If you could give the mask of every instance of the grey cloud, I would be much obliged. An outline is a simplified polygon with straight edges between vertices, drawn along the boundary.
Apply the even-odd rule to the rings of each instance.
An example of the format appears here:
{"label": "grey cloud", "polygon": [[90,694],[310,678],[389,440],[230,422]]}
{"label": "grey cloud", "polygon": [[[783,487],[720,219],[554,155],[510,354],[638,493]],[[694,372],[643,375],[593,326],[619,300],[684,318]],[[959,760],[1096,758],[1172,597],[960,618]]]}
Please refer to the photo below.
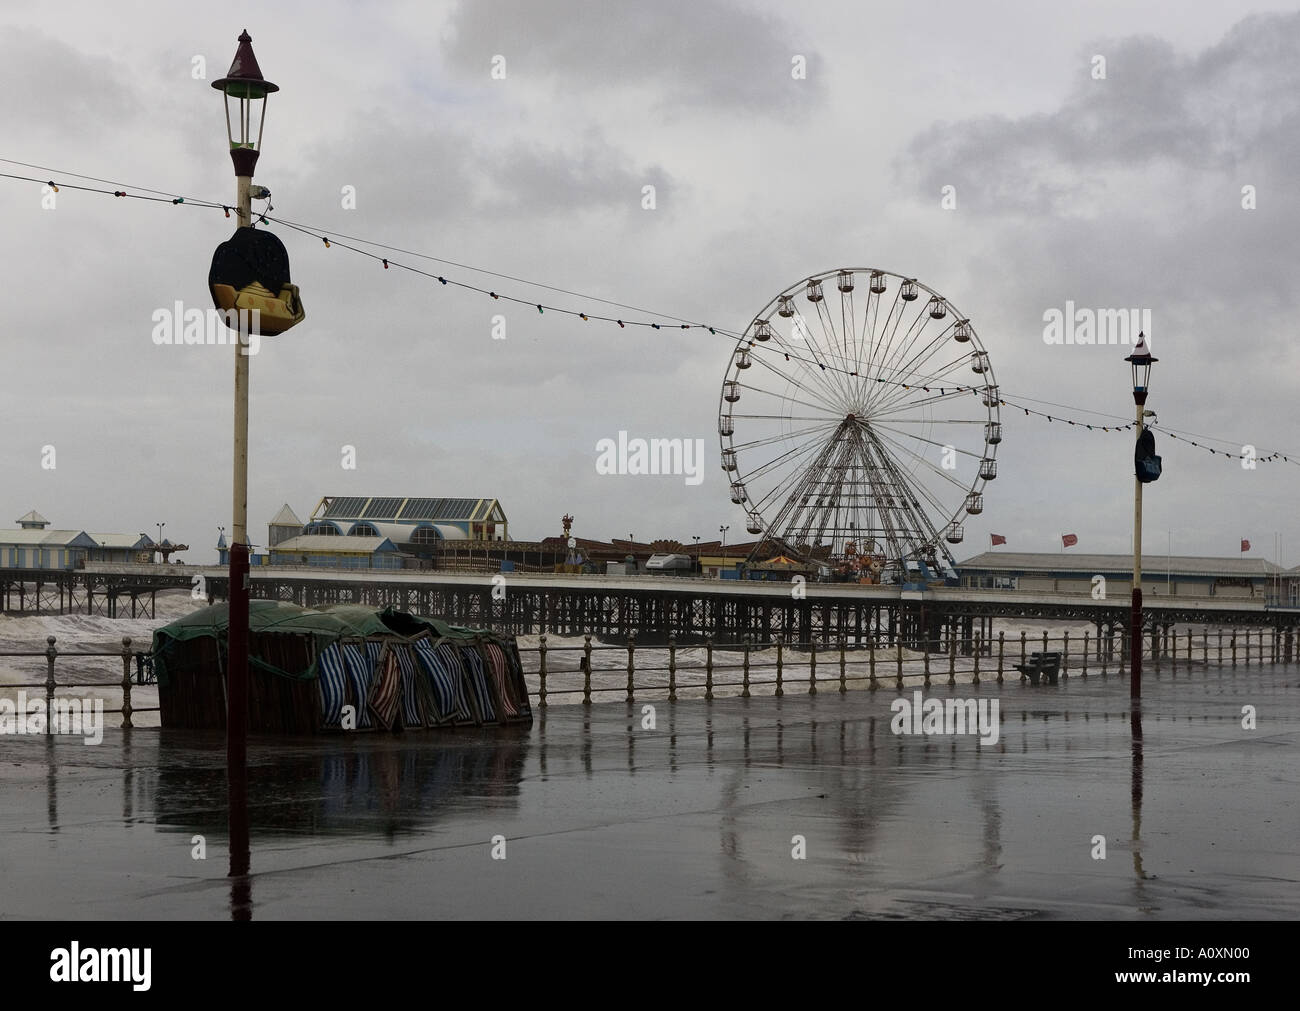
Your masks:
{"label": "grey cloud", "polygon": [[[1246,166],[1271,177],[1290,170],[1300,150],[1300,69],[1293,55],[1300,46],[1300,14],[1252,16],[1236,24],[1219,43],[1194,56],[1183,56],[1162,40],[1144,37],[1094,43],[1080,54],[1075,89],[1057,111],[1015,119],[996,115],[960,123],[937,123],[916,137],[898,162],[899,173],[917,183],[921,191],[937,193],[942,185],[956,185],[962,207],[983,211],[1032,214],[1068,210],[1095,197],[1100,173],[1120,168],[1151,169],[1166,165],[1186,170],[1225,172]],[[1089,73],[1090,53],[1106,56],[1106,80],[1093,80]]]}
{"label": "grey cloud", "polygon": [[[542,79],[614,91],[642,87],[655,90],[662,108],[680,105],[743,109],[771,113],[791,110],[822,97],[821,57],[784,23],[721,0],[667,0],[651,3],[533,3],[528,0],[503,0],[487,3],[461,3],[451,16],[444,48],[450,66],[464,73],[486,76],[494,54],[506,56],[508,73],[535,86]],[[791,75],[793,56],[802,55],[808,63],[808,79],[795,81]]]}
{"label": "grey cloud", "polygon": [[130,84],[129,67],[105,58],[83,54],[65,43],[31,28],[0,27],[0,60],[5,66],[6,132],[9,136],[53,135],[61,137],[76,135],[87,139],[122,129],[125,124],[144,117],[146,109]]}
{"label": "grey cloud", "polygon": [[598,209],[639,211],[643,184],[656,184],[659,200],[678,185],[661,165],[640,166],[593,130],[584,135],[580,143],[560,148],[509,136],[499,140],[444,125],[425,131],[405,130],[378,116],[348,128],[349,143],[318,142],[301,161],[308,169],[291,186],[302,201],[337,208],[342,185],[356,184],[358,207],[364,200],[369,221],[420,219],[444,228],[450,221],[462,224],[507,217],[517,223],[521,213],[540,219]]}

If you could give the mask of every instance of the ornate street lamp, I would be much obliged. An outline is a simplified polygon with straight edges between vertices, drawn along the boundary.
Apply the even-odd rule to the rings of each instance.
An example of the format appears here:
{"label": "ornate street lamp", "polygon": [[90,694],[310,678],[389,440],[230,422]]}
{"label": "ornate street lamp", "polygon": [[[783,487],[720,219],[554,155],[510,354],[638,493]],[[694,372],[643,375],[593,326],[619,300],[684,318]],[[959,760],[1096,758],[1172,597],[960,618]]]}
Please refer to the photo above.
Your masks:
{"label": "ornate street lamp", "polygon": [[[1143,622],[1142,615],[1142,499],[1143,475],[1140,469],[1135,478],[1133,550],[1133,576],[1130,627],[1130,698],[1139,701],[1141,693]],[[1140,334],[1132,354],[1124,359],[1131,364],[1133,396],[1136,408],[1135,425],[1139,454],[1143,448],[1144,417],[1153,413],[1145,409],[1149,388],[1149,379],[1152,365],[1159,359],[1152,357],[1146,345],[1144,334]]]}
{"label": "ornate street lamp", "polygon": [[[227,132],[231,157],[237,177],[251,180],[261,148],[266,112],[267,96],[279,90],[278,86],[264,79],[251,46],[251,38],[245,29],[238,38],[239,46],[227,76],[212,83],[212,87],[222,91],[225,98]],[[248,224],[247,219],[241,219],[240,225]],[[232,100],[235,114],[232,123]],[[257,136],[254,141],[254,124]]]}
{"label": "ornate street lamp", "polygon": [[[231,876],[245,875],[249,868],[246,793],[247,786],[246,751],[248,713],[249,551],[247,524],[249,371],[251,345],[235,340],[235,403],[234,407],[232,535],[229,550],[227,701],[227,764],[231,827]],[[251,38],[245,29],[239,36],[237,51],[226,77],[212,83],[224,96],[229,149],[237,181],[236,209],[238,217],[237,237],[251,236],[251,200],[252,178],[260,151],[268,95],[280,89],[264,79],[251,46]],[[228,297],[222,308],[234,308],[234,300]],[[258,332],[256,327],[249,327],[248,334]]]}

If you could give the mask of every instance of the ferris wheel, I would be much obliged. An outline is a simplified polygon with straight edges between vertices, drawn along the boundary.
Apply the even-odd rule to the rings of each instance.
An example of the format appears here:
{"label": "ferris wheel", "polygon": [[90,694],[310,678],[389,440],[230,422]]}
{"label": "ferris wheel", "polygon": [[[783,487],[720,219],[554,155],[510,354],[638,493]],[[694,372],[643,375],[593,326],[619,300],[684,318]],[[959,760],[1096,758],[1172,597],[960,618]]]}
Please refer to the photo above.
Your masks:
{"label": "ferris wheel", "polygon": [[877,268],[827,270],[787,288],[764,307],[739,339],[728,363],[719,401],[719,435],[732,502],[746,509],[748,532],[781,543],[788,550],[834,563],[871,562],[873,569],[902,570],[907,562],[955,563],[949,546],[963,541],[965,517],[982,513],[984,485],[997,476],[996,449],[1001,440],[999,393],[989,357],[971,323],[944,296],[916,280]]}

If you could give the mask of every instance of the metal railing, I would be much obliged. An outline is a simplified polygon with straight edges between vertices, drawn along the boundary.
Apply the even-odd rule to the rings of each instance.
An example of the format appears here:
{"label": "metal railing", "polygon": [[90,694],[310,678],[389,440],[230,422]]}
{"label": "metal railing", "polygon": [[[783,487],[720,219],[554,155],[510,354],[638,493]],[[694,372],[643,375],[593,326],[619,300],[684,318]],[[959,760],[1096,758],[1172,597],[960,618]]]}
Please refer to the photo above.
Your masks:
{"label": "metal railing", "polygon": [[[1090,635],[1032,636],[1023,631],[1017,636],[950,638],[945,652],[920,652],[876,637],[867,645],[786,642],[780,636],[765,642],[679,644],[671,635],[666,646],[638,646],[635,635],[625,645],[593,643],[593,635],[583,635],[581,644],[552,645],[547,635],[539,635],[537,646],[519,646],[530,694],[542,708],[556,701],[590,705],[596,697],[621,695],[626,703],[653,698],[774,696],[888,687],[901,691],[908,682],[929,687],[937,680],[948,685],[1027,678],[1015,666],[1028,663],[1032,652],[1061,652],[1060,677],[1126,676],[1129,652],[1127,634],[1100,638]],[[1166,664],[1175,675],[1180,667],[1243,667],[1300,661],[1300,634],[1293,636],[1285,629],[1195,629],[1148,632],[1143,637],[1144,669],[1162,673]],[[121,713],[123,729],[133,727],[132,714],[159,711],[159,706],[137,707],[132,702],[132,687],[153,683],[151,654],[133,649],[131,637],[123,637],[121,650],[60,652],[52,635],[43,651],[0,652],[0,657],[45,658],[46,676],[44,681],[0,684],[0,690],[44,689],[48,712],[59,688],[121,689],[122,707],[104,711]],[[121,682],[58,679],[55,665],[90,657],[117,657],[123,666]],[[603,663],[601,657],[617,654],[617,662]]]}
{"label": "metal railing", "polygon": [[[122,715],[121,728],[133,728],[132,715],[138,713],[160,711],[158,706],[135,707],[132,702],[132,684],[147,684],[153,681],[151,656],[147,653],[132,650],[130,637],[123,637],[121,651],[87,651],[61,652],[56,648],[56,637],[48,635],[44,651],[0,652],[0,657],[29,658],[43,657],[46,662],[46,676],[44,681],[0,684],[0,691],[26,689],[45,689],[46,713],[52,712],[57,690],[63,688],[121,689],[123,703],[118,709],[105,708],[105,712],[116,712]],[[89,657],[116,657],[121,659],[123,675],[120,682],[73,680],[59,680],[56,675],[56,660],[67,662]],[[54,732],[53,720],[48,720],[46,726],[47,735]],[[132,662],[136,664],[136,675],[132,676]]]}
{"label": "metal railing", "polygon": [[[526,677],[537,685],[529,691],[544,708],[556,697],[590,706],[595,696],[622,694],[626,703],[653,696],[675,702],[685,692],[709,700],[722,695],[768,694],[779,697],[791,692],[817,694],[819,689],[846,692],[851,685],[874,691],[891,682],[897,691],[909,682],[931,686],[937,679],[948,685],[1028,679],[1015,665],[1027,665],[1033,652],[1060,652],[1060,677],[1128,675],[1129,634],[1097,638],[1090,633],[1036,636],[1023,631],[1017,636],[950,638],[944,652],[920,652],[881,639],[857,648],[841,638],[836,644],[785,642],[782,638],[720,645],[708,639],[699,645],[682,646],[671,635],[667,646],[638,647],[633,635],[625,646],[593,643],[593,636],[584,634],[582,644],[551,645],[547,635],[539,635],[537,646],[520,646]],[[1189,630],[1148,631],[1143,637],[1144,671],[1215,666],[1259,666],[1300,659],[1300,635],[1292,637],[1277,629]],[[600,657],[618,654],[618,663],[600,662]]]}

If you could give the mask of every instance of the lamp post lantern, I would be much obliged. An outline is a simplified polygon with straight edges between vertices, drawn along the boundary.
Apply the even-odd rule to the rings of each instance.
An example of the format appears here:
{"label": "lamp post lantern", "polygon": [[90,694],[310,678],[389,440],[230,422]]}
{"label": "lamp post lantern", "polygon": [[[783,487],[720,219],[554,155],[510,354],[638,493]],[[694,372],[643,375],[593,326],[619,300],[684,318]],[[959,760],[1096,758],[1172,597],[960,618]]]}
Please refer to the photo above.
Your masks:
{"label": "lamp post lantern", "polygon": [[[246,803],[246,749],[248,710],[249,549],[247,525],[249,369],[251,345],[235,339],[232,534],[229,549],[227,716],[227,763],[231,810],[242,810]],[[211,84],[224,95],[229,150],[236,177],[236,208],[239,229],[251,228],[251,190],[253,173],[260,154],[268,94],[278,91],[278,86],[264,79],[251,46],[251,38],[245,29],[238,38],[238,48],[227,75]],[[247,872],[247,825],[243,824],[243,839],[236,840],[232,823],[232,874]]]}
{"label": "lamp post lantern", "polygon": [[[1135,701],[1141,698],[1143,620],[1142,618],[1142,479],[1139,473],[1135,478],[1133,549],[1133,576],[1130,624],[1130,698]],[[1133,394],[1136,412],[1135,425],[1137,438],[1140,442],[1144,429],[1144,417],[1151,413],[1145,409],[1149,388],[1149,379],[1152,365],[1159,360],[1152,357],[1146,345],[1144,335],[1140,334],[1133,353],[1124,359],[1131,365]]]}

